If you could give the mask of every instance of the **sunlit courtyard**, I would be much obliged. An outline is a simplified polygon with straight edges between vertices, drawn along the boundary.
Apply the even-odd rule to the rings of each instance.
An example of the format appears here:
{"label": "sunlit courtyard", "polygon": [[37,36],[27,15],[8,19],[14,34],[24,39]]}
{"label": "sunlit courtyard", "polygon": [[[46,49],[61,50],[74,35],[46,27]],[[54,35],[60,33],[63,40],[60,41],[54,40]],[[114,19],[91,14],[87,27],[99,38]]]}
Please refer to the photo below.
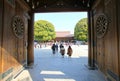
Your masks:
{"label": "sunlit courtyard", "polygon": [[88,63],[88,46],[86,45],[72,45],[73,51],[72,57],[70,59],[67,54],[67,50],[68,46],[65,46],[66,53],[64,58],[63,59],[58,49],[58,51],[54,56],[52,53],[51,46],[44,47],[40,48],[34,48],[34,52],[35,56],[34,57],[35,61],[34,62],[34,66],[24,70],[23,71],[20,75],[15,78],[14,81],[105,81],[104,76],[97,70],[89,70],[86,66]]}

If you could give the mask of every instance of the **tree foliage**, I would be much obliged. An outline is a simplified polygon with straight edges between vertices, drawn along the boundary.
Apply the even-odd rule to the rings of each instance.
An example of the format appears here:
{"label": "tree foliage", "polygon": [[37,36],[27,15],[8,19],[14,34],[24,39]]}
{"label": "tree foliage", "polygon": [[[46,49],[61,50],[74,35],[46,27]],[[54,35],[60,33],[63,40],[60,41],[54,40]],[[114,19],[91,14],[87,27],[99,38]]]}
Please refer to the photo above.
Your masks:
{"label": "tree foliage", "polygon": [[56,34],[55,35],[55,30],[54,25],[49,22],[45,20],[39,20],[35,22],[34,25],[34,39],[40,42],[49,41],[55,38]]}
{"label": "tree foliage", "polygon": [[76,40],[83,41],[87,41],[88,37],[88,27],[87,18],[84,18],[79,21],[78,22],[75,27],[74,32],[74,36]]}

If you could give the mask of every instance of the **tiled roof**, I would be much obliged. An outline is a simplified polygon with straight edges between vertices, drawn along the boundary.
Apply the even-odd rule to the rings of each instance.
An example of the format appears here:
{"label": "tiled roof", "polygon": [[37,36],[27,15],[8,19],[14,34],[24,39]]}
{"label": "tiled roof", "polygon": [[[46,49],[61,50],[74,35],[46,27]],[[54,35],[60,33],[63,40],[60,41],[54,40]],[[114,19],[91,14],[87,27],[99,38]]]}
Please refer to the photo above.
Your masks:
{"label": "tiled roof", "polygon": [[56,37],[73,37],[74,35],[69,33],[71,32],[69,31],[56,31]]}

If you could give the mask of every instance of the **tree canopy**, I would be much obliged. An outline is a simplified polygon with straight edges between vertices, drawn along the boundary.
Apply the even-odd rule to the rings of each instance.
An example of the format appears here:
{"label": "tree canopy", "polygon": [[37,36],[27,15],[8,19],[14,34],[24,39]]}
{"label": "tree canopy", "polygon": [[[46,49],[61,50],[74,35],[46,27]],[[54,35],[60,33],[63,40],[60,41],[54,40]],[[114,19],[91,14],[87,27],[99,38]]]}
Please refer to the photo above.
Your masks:
{"label": "tree canopy", "polygon": [[83,41],[87,41],[88,37],[88,27],[87,18],[84,18],[79,21],[77,23],[74,30],[74,36],[76,40]]}
{"label": "tree canopy", "polygon": [[55,33],[55,29],[53,24],[45,20],[39,20],[35,22],[34,25],[34,39],[40,42],[49,41],[55,38],[56,34]]}

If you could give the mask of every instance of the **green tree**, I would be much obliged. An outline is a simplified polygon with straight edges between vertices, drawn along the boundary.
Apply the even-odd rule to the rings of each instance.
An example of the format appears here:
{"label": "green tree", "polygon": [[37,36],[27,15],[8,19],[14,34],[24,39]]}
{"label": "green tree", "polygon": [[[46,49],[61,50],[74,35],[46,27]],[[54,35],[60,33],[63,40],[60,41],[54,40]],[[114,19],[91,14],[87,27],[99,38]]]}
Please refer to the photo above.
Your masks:
{"label": "green tree", "polygon": [[74,29],[74,36],[76,40],[83,41],[87,41],[88,37],[88,27],[87,18],[84,18],[79,21],[77,23]]}
{"label": "green tree", "polygon": [[39,42],[49,41],[53,39],[55,39],[56,34],[55,31],[54,25],[49,22],[45,20],[39,20],[35,22],[34,25],[34,39],[38,41]]}

